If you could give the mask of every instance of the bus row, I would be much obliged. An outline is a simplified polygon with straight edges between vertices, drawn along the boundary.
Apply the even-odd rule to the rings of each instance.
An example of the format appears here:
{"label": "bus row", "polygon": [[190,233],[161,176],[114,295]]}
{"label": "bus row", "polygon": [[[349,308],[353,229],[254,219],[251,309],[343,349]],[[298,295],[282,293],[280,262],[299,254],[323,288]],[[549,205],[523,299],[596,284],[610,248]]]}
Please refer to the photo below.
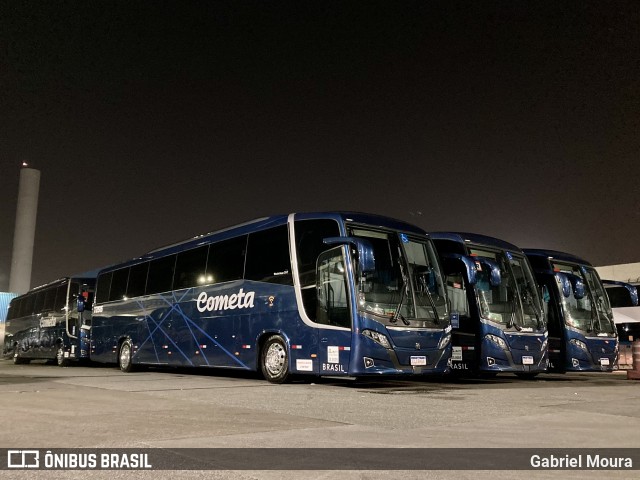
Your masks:
{"label": "bus row", "polygon": [[[521,249],[497,238],[465,233],[429,233],[402,221],[364,213],[330,212],[282,215],[262,218],[149,252],[143,256],[79,277],[64,278],[35,289],[12,300],[7,317],[4,352],[17,363],[44,358],[65,366],[71,359],[116,364],[126,373],[139,365],[213,367],[259,371],[271,382],[282,383],[293,374],[329,376],[419,376],[448,373],[491,374],[509,372],[528,378],[545,371],[611,371],[618,355],[618,341],[609,298],[594,268],[586,261],[567,253]],[[629,292],[637,306],[637,290],[629,286]]]}

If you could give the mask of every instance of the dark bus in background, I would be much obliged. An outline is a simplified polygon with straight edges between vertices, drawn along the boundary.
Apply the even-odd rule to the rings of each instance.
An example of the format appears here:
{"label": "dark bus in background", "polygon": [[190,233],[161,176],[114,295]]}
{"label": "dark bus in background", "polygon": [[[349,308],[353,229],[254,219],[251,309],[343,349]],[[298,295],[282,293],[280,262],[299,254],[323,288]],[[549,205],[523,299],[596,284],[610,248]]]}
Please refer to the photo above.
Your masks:
{"label": "dark bus in background", "polygon": [[10,302],[5,328],[4,354],[12,356],[14,363],[27,363],[35,359],[46,359],[64,367],[71,360],[87,359],[89,355],[89,338],[91,318],[91,306],[95,282],[95,273],[91,272],[75,277],[66,277],[33,289],[25,294],[16,297]]}
{"label": "dark bus in background", "polygon": [[631,369],[633,366],[632,345],[633,341],[640,339],[640,308],[638,305],[638,297],[637,286],[623,282],[608,280],[602,280],[611,305],[618,336],[619,344],[619,352],[617,366],[620,369]]}
{"label": "dark bus in background", "polygon": [[447,294],[451,302],[452,320],[452,371],[463,373],[489,373],[510,372],[524,378],[531,378],[547,369],[548,363],[546,322],[543,302],[530,265],[522,251],[516,246],[498,239],[482,235],[467,233],[438,232],[430,234],[442,261],[446,278]]}
{"label": "dark bus in background", "polygon": [[91,360],[103,363],[117,363],[122,371],[129,371],[135,364],[216,367],[261,371],[266,379],[276,384],[286,381],[290,374],[335,376],[398,375],[416,376],[446,372],[451,351],[449,313],[438,259],[432,243],[424,231],[412,225],[389,218],[359,213],[330,212],[283,215],[259,219],[153,251],[143,256],[102,270],[98,277],[93,315]]}
{"label": "dark bus in background", "polygon": [[562,372],[571,371],[611,371],[614,367],[618,353],[618,340],[611,307],[603,285],[596,271],[590,263],[572,254],[547,250],[525,248],[524,251],[533,267],[538,283],[546,287],[550,296],[548,307],[549,348],[550,370]]}

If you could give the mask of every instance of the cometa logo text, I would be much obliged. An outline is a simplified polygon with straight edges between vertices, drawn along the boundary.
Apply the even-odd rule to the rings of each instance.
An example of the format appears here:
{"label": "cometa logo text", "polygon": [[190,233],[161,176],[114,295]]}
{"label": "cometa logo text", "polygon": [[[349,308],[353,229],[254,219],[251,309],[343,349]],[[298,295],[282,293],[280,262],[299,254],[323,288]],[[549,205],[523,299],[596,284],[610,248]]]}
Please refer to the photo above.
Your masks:
{"label": "cometa logo text", "polygon": [[246,293],[241,288],[237,294],[213,296],[208,296],[206,292],[201,292],[197,299],[197,309],[201,312],[210,311],[232,310],[232,309],[253,308],[254,302],[255,292],[251,291]]}

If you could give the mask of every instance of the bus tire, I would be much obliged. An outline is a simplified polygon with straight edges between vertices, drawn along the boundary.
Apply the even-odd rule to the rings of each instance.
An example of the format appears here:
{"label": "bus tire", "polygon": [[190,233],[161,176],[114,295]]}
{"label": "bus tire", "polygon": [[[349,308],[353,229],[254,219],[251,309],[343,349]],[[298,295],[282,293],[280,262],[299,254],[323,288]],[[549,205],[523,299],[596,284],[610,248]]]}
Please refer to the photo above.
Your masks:
{"label": "bus tire", "polygon": [[66,367],[70,364],[68,358],[65,358],[63,345],[58,345],[58,347],[56,353],[56,364],[61,367]]}
{"label": "bus tire", "polygon": [[283,338],[278,335],[273,335],[267,339],[262,348],[260,357],[261,369],[265,379],[272,383],[280,384],[285,382],[289,376],[289,367],[287,346]]}
{"label": "bus tire", "polygon": [[122,342],[118,351],[118,364],[121,371],[127,373],[133,371],[132,350],[132,346],[131,341],[127,339]]}
{"label": "bus tire", "polygon": [[13,357],[13,363],[17,365],[20,364],[26,364],[30,363],[30,359],[20,357],[17,351],[15,351]]}

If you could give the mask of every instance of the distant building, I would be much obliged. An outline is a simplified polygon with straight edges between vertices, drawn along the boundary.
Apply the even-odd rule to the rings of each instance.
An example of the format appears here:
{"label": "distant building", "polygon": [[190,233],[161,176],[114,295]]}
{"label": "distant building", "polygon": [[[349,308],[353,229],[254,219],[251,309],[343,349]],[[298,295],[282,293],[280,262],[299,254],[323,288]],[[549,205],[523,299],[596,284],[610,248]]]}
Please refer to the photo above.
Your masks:
{"label": "distant building", "polygon": [[632,263],[604,266],[595,267],[601,279],[612,280],[632,283],[636,283],[640,282],[640,262],[636,263]]}

